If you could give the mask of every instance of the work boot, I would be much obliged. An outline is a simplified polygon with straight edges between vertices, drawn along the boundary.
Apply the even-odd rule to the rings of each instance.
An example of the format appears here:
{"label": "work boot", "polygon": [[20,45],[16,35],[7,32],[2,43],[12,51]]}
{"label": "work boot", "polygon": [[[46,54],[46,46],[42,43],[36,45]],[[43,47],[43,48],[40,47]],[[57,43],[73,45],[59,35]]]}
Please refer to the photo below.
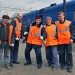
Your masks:
{"label": "work boot", "polygon": [[2,71],[2,66],[0,64],[0,71]]}
{"label": "work boot", "polygon": [[13,63],[10,63],[10,67],[13,68]]}
{"label": "work boot", "polygon": [[23,64],[26,65],[31,65],[33,63],[29,62],[31,63],[26,62],[26,63]]}
{"label": "work boot", "polygon": [[8,71],[9,70],[11,69],[10,65],[5,65],[5,67]]}
{"label": "work boot", "polygon": [[66,66],[61,66],[61,68],[60,66],[61,70],[65,70],[66,68]]}
{"label": "work boot", "polygon": [[49,67],[52,65],[50,64],[45,65],[48,67]]}
{"label": "work boot", "polygon": [[20,64],[20,62],[16,61],[12,62],[15,64]]}
{"label": "work boot", "polygon": [[57,67],[52,67],[52,71],[56,71],[57,69]]}
{"label": "work boot", "polygon": [[38,64],[37,67],[37,69],[41,69],[42,65],[40,64]]}
{"label": "work boot", "polygon": [[70,74],[72,72],[72,68],[67,68],[67,70]]}

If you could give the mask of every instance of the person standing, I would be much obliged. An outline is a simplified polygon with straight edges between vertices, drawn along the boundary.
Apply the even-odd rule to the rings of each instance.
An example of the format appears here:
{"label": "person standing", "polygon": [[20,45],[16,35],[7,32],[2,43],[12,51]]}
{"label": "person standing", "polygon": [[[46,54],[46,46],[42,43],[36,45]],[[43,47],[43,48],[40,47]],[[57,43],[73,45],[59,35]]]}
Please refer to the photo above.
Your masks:
{"label": "person standing", "polygon": [[[46,38],[46,32],[44,28],[41,24],[41,17],[39,16],[36,17],[36,22],[30,26],[29,31],[28,33],[28,31],[24,32],[25,35],[28,34],[26,47],[25,50],[25,55],[26,63],[24,63],[24,65],[28,65],[32,64],[31,60],[30,53],[32,49],[32,47],[35,51],[36,57],[37,67],[39,70],[42,66],[42,60],[41,49],[43,40]],[[28,30],[28,29],[27,28],[27,30]]]}
{"label": "person standing", "polygon": [[[3,49],[4,51],[4,60],[6,69],[10,70],[10,65],[9,56],[9,51],[10,53],[9,49],[11,45],[12,47],[14,44],[14,31],[12,30],[12,26],[8,23],[9,17],[8,15],[3,15],[2,18],[3,21],[0,23],[0,72],[2,69],[1,70],[2,66],[2,59]],[[12,34],[10,34],[10,31],[12,31]]]}
{"label": "person standing", "polygon": [[47,37],[45,41],[46,41],[45,47],[46,53],[46,58],[48,62],[48,66],[51,66],[53,71],[57,69],[58,65],[58,59],[57,54],[58,56],[57,49],[58,44],[57,37],[57,29],[56,25],[52,24],[52,18],[51,17],[47,17],[46,20],[46,24],[45,28],[47,35]]}
{"label": "person standing", "polygon": [[73,65],[72,54],[72,45],[73,41],[72,32],[72,28],[71,21],[69,21],[65,19],[65,15],[64,12],[59,12],[58,17],[58,21],[55,22],[56,26],[57,25],[58,32],[58,36],[59,50],[59,62],[62,70],[66,68],[64,67],[67,67],[67,71],[70,72],[72,72]]}
{"label": "person standing", "polygon": [[18,62],[18,57],[19,45],[19,41],[21,36],[22,26],[21,19],[22,21],[23,14],[22,13],[18,13],[18,14],[17,18],[13,19],[11,23],[11,25],[12,25],[15,32],[15,42],[14,47],[11,47],[10,62],[11,68],[13,66],[13,62],[15,64],[20,64],[20,62]]}

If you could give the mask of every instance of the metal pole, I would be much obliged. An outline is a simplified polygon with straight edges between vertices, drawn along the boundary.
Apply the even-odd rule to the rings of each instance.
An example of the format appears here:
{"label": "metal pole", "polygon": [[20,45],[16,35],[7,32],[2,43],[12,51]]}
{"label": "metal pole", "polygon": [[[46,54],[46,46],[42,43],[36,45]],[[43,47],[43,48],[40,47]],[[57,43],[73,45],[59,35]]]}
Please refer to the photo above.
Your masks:
{"label": "metal pole", "polygon": [[1,1],[0,3],[0,13],[1,11]]}
{"label": "metal pole", "polygon": [[63,0],[63,10],[66,16],[66,0]]}
{"label": "metal pole", "polygon": [[[1,1],[0,3],[0,14],[1,14]],[[0,19],[1,19],[1,15],[0,15]]]}

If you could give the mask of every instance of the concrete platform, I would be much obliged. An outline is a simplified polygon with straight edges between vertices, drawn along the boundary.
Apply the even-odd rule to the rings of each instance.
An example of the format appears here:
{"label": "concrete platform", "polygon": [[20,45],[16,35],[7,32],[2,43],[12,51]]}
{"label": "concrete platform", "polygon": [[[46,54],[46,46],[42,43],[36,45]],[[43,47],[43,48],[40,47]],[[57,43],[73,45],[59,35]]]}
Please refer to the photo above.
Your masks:
{"label": "concrete platform", "polygon": [[0,71],[0,75],[75,75],[75,44],[73,44],[73,65],[74,63],[73,72],[71,73],[69,73],[65,70],[61,70],[59,67],[56,71],[52,71],[50,67],[46,67],[47,63],[45,55],[45,49],[43,46],[42,51],[43,65],[41,69],[37,69],[36,65],[37,66],[36,62],[35,53],[34,49],[33,51],[32,49],[31,55],[32,61],[32,65],[28,66],[25,66],[23,65],[25,61],[24,55],[25,47],[25,42],[24,44],[20,43],[19,54],[19,60],[21,64],[14,65],[13,69],[12,67],[11,70],[7,70],[3,65],[2,71]]}

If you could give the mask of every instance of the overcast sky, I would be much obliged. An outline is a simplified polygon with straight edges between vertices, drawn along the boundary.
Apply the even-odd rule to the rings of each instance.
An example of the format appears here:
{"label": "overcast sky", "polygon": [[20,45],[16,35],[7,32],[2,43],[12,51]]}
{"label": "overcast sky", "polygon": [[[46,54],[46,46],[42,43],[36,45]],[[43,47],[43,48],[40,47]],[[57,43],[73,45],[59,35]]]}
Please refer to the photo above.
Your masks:
{"label": "overcast sky", "polygon": [[[57,3],[58,4],[63,2],[63,0],[0,0],[0,4],[5,4],[4,5],[4,7],[10,5],[11,8],[16,7],[14,8],[18,8],[18,7],[29,11],[23,11],[23,13],[29,12],[31,10],[36,10],[47,7],[48,6],[50,6],[50,4],[55,3]],[[19,12],[17,11],[13,11],[5,10],[1,10],[0,15],[7,14],[10,16],[14,15],[12,14]],[[69,1],[71,0],[67,0],[65,1]],[[1,5],[0,6],[1,8]]]}

